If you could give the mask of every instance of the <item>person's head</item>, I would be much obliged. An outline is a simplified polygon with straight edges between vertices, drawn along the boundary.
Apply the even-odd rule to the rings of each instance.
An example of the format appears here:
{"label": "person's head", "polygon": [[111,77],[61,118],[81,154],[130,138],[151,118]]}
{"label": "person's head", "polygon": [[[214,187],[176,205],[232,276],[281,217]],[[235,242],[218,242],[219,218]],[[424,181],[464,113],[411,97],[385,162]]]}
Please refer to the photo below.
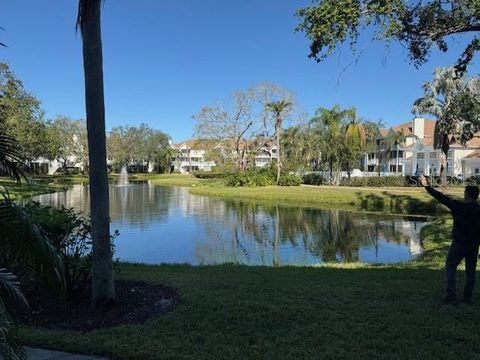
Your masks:
{"label": "person's head", "polygon": [[464,195],[464,199],[468,201],[476,201],[479,195],[479,193],[480,191],[478,186],[471,186],[469,185],[465,187]]}

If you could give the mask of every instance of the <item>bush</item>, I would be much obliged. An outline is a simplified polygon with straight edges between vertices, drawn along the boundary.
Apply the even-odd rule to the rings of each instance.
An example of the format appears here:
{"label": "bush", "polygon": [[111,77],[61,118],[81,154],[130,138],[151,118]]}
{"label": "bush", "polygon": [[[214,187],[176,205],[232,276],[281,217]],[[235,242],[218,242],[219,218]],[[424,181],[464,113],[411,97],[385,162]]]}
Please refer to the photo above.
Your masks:
{"label": "bush", "polygon": [[308,174],[307,174],[302,177],[302,181],[304,184],[315,185],[320,185],[327,184],[327,181],[322,175],[314,173],[310,173]]}
{"label": "bush", "polygon": [[382,177],[376,176],[374,177],[353,177],[349,179],[347,178],[342,180],[340,184],[342,186],[365,187],[385,187],[408,186],[408,178],[403,176],[386,176]]}
{"label": "bush", "polygon": [[26,212],[30,215],[32,222],[40,228],[61,256],[64,262],[67,294],[71,294],[86,287],[90,280],[91,258],[91,230],[90,219],[84,217],[73,209],[57,208],[43,205],[37,202],[30,202],[25,207]]}
{"label": "bush", "polygon": [[299,176],[287,174],[282,174],[280,177],[278,185],[283,186],[298,186],[302,183],[302,179]]}
{"label": "bush", "polygon": [[194,173],[193,171],[193,176],[197,178],[204,179],[213,179],[224,178],[229,174],[225,172],[213,171],[195,171]]}
{"label": "bush", "polygon": [[237,172],[230,174],[226,176],[226,185],[236,187],[255,187],[262,186],[275,185],[275,175],[270,168],[262,168],[260,169],[250,169],[245,171]]}

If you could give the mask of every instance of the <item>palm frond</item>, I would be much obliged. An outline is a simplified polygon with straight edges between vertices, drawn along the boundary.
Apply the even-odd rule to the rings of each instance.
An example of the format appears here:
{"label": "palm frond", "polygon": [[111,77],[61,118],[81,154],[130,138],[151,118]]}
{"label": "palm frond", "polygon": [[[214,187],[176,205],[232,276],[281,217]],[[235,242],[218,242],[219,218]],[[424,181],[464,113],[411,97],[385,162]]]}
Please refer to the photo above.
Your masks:
{"label": "palm frond", "polygon": [[22,360],[26,359],[26,356],[22,346],[18,342],[11,328],[12,322],[9,308],[19,306],[28,306],[27,302],[21,291],[17,280],[15,276],[4,269],[0,269],[0,359],[11,360]]}
{"label": "palm frond", "polygon": [[7,135],[4,128],[0,126],[0,173],[8,176],[18,182],[23,178],[26,179],[25,175],[23,173],[18,164],[22,164],[23,162],[21,154],[21,150],[19,144],[17,140]]}
{"label": "palm frond", "polygon": [[31,220],[28,214],[20,207],[10,200],[7,194],[3,194],[3,199],[0,200],[0,258],[3,264],[10,266],[21,266],[23,271],[26,267],[30,267],[34,273],[38,274],[45,284],[56,296],[62,302],[65,298],[65,279],[63,263],[61,257],[42,232]]}

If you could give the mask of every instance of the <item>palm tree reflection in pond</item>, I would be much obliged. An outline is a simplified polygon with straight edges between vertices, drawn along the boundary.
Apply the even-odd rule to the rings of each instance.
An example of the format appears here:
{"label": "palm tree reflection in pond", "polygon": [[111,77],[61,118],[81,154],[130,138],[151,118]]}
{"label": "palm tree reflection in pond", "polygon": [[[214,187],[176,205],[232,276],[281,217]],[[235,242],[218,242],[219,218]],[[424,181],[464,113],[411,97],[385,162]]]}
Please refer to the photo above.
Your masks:
{"label": "palm tree reflection in pond", "polygon": [[[355,262],[364,260],[361,255],[362,251],[373,251],[372,262],[385,262],[382,252],[388,252],[388,246],[406,246],[418,235],[418,229],[412,230],[414,223],[397,218],[388,218],[336,210],[305,209],[288,207],[259,205],[254,203],[235,202],[227,201],[222,211],[205,210],[209,219],[216,218],[218,222],[204,222],[206,239],[198,239],[195,254],[199,263],[240,263],[276,266],[291,264],[303,264],[323,262]],[[227,238],[230,239],[230,245],[226,247]],[[219,228],[218,223],[223,224]]]}

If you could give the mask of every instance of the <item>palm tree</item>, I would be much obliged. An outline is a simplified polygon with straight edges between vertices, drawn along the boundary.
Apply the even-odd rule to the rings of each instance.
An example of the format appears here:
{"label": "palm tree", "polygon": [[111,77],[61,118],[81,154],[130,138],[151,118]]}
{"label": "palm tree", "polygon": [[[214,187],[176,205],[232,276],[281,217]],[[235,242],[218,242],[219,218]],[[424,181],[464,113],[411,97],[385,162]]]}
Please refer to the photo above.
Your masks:
{"label": "palm tree", "polygon": [[276,182],[278,186],[280,178],[282,164],[281,160],[280,147],[281,135],[283,120],[285,116],[292,107],[292,103],[288,101],[284,100],[278,100],[280,101],[271,102],[266,104],[266,110],[272,112],[274,116],[275,120],[275,135],[277,151],[277,171]]}
{"label": "palm tree", "polygon": [[424,96],[416,100],[411,111],[416,114],[429,114],[435,116],[436,120],[434,136],[434,150],[440,149],[440,174],[442,186],[446,186],[448,152],[451,142],[455,142],[457,137],[464,139],[465,137],[461,133],[463,129],[462,123],[466,120],[461,118],[463,101],[459,101],[461,96],[465,95],[469,90],[469,84],[463,76],[458,75],[457,71],[453,68],[437,68],[434,72],[434,80],[423,83]]}
{"label": "palm tree", "polygon": [[115,295],[113,274],[111,240],[109,218],[109,194],[106,158],[105,112],[104,105],[103,69],[101,30],[101,0],[79,0],[77,23],[77,28],[80,28],[83,44],[83,51],[87,128],[89,155],[89,174],[91,205],[92,239],[93,254],[92,259],[92,307],[97,308],[108,307],[115,301]]}
{"label": "palm tree", "polygon": [[396,163],[395,172],[398,176],[399,160],[399,146],[405,142],[405,135],[402,128],[402,130],[396,131],[390,130],[385,139],[386,143],[387,158],[391,158],[391,154],[394,148],[396,151]]}
{"label": "palm tree", "polygon": [[341,125],[345,115],[345,111],[341,109],[337,104],[331,109],[321,108],[317,109],[315,116],[311,121],[322,138],[323,147],[322,152],[328,164],[330,176],[330,183],[338,186],[340,175],[342,152],[344,148],[344,144],[342,140],[342,132]]}
{"label": "palm tree", "polygon": [[358,160],[361,153],[364,149],[366,145],[366,132],[364,128],[362,123],[358,120],[356,108],[352,106],[352,108],[346,110],[345,115],[348,120],[345,130],[345,144],[349,155],[347,159],[348,170],[348,174],[350,177],[350,173],[353,163]]}

